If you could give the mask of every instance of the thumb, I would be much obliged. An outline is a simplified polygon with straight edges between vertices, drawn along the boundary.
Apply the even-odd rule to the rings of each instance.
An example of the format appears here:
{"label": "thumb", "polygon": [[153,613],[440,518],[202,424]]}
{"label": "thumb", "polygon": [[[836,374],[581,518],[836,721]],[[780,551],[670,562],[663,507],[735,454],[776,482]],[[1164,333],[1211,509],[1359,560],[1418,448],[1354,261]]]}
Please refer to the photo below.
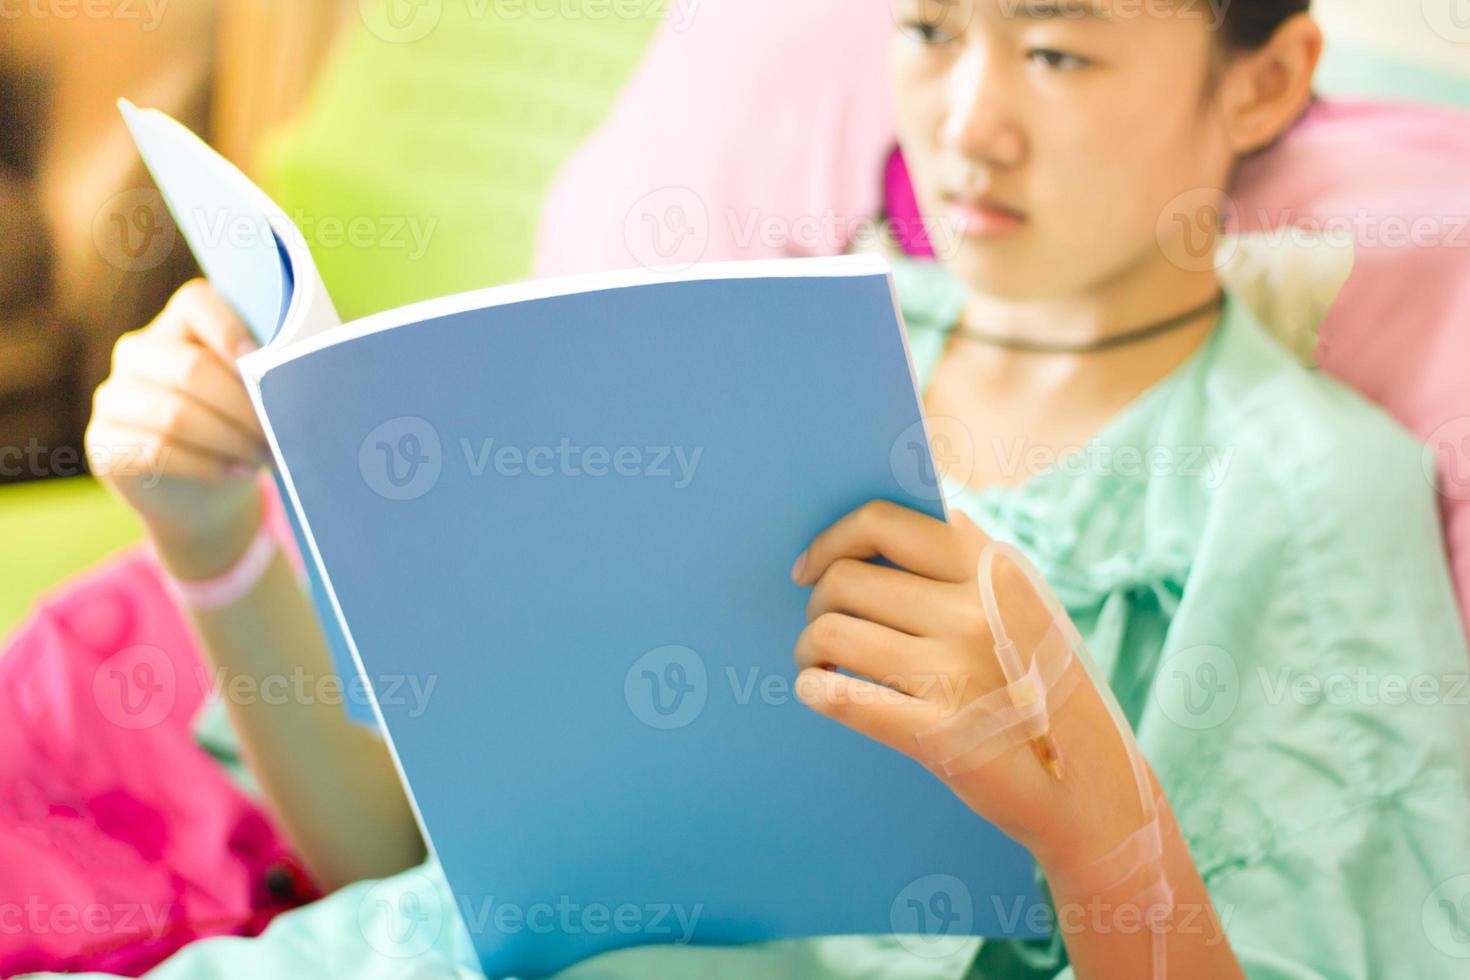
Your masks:
{"label": "thumb", "polygon": [[243,354],[260,346],[248,327],[235,311],[206,280],[196,279],[181,287],[173,296],[160,317],[159,330],[166,334],[181,336],[206,348],[223,364],[235,372],[237,359]]}

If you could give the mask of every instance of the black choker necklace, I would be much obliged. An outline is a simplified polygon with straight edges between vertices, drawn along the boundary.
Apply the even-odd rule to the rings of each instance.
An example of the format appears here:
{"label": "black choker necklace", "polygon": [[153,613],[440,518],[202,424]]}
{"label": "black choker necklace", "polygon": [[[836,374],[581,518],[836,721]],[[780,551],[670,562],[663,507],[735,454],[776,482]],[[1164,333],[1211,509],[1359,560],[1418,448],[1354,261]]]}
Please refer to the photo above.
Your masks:
{"label": "black choker necklace", "polygon": [[1166,320],[1123,333],[1080,344],[1052,343],[1014,338],[980,331],[965,325],[963,313],[955,331],[961,336],[1007,349],[1031,353],[1056,354],[1091,353],[1101,351],[1151,338],[1192,323],[1200,317],[1219,308],[1224,302],[1224,292],[1217,292],[1209,301],[1197,307]]}

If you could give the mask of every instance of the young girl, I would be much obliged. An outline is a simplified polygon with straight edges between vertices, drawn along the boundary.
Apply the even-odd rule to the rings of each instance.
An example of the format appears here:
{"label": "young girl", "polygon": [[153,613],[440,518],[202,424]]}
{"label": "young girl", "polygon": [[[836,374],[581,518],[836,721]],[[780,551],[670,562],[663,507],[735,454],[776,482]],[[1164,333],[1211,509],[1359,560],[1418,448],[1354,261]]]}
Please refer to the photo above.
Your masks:
{"label": "young girl", "polygon": [[[1169,977],[1447,977],[1470,951],[1463,900],[1470,887],[1467,711],[1454,703],[1466,656],[1419,446],[1375,407],[1292,360],[1218,283],[1193,217],[1227,187],[1237,160],[1273,142],[1306,107],[1322,39],[1302,0],[917,0],[896,3],[893,63],[904,149],[925,214],[960,231],[939,267],[902,263],[896,272],[926,409],[945,458],[951,524],[875,501],[816,537],[790,572],[811,589],[810,626],[792,642],[800,692],[812,710],[918,758],[918,736],[946,716],[903,676],[940,673],[972,700],[1005,684],[977,586],[977,557],[991,538],[1015,543],[1031,558],[1075,624],[1132,725],[1151,769],[1174,913],[1159,931]],[[1130,896],[1083,883],[1143,822],[1133,774],[1099,690],[1085,678],[1052,720],[1065,765],[1060,780],[1023,744],[969,772],[939,773],[967,804],[1032,850],[1057,916],[1053,939],[927,945],[898,936],[792,940],[737,948],[648,946],[603,955],[568,972],[581,976],[1148,977],[1157,947]],[[448,888],[425,852],[384,746],[347,722],[337,704],[228,704],[243,754],[305,860],[332,896],[278,920],[261,939],[205,941],[176,954],[161,974],[419,976],[473,971]],[[242,324],[206,285],[186,286],[153,324],[119,341],[112,377],[98,390],[89,445],[143,444],[163,456],[167,478],[102,474],[142,517],[170,575],[188,583],[230,573],[256,532],[263,508],[256,473],[269,456],[233,361],[250,344]],[[209,658],[234,673],[327,675],[332,670],[311,607],[280,555],[233,605],[191,614]],[[999,575],[998,603],[1017,638],[1035,640],[1045,621],[1023,577]],[[870,678],[882,678],[907,696],[873,698]]]}

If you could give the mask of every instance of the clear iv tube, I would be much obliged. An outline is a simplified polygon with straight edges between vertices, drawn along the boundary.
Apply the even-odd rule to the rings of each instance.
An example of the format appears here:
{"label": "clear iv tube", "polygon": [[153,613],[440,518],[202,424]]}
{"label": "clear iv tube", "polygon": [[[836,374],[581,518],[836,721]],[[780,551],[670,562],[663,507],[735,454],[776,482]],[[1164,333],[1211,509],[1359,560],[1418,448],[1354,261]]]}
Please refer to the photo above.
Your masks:
{"label": "clear iv tube", "polygon": [[[1130,760],[1143,814],[1143,827],[1157,824],[1159,815],[1147,766],[1132,734],[1132,730],[1107,681],[1091,657],[1066,612],[1054,598],[1049,587],[1022,553],[1011,545],[992,541],[985,548],[978,559],[977,578],[980,595],[999,659],[1008,684],[1015,684],[1025,675],[1026,669],[1004,623],[994,583],[995,560],[1003,556],[1025,574],[1037,596],[1047,605],[1055,624],[1088,674],[1107,707]],[[1162,980],[1166,977],[1166,933],[1161,929],[1152,929],[1152,978]],[[1032,743],[1057,758],[1058,766],[1052,775],[1060,777],[1062,757],[1051,734],[1048,720],[1045,733]],[[1156,870],[1166,896],[1171,894],[1167,884],[1167,876],[1160,856]]]}

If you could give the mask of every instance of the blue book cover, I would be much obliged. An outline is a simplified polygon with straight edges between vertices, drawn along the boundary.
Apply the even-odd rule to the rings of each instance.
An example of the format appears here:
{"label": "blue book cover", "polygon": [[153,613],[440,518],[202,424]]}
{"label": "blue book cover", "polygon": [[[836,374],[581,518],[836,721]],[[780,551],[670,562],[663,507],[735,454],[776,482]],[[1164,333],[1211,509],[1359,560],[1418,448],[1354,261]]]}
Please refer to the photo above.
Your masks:
{"label": "blue book cover", "polygon": [[354,664],[370,679],[373,707],[484,969],[491,976],[543,976],[603,951],[645,943],[729,944],[812,935],[903,934],[918,955],[941,955],[959,936],[1035,937],[1038,892],[1030,855],[963,804],[922,765],[811,712],[796,698],[793,652],[809,596],[788,575],[795,556],[824,528],[863,502],[881,498],[944,517],[887,264],[873,256],[698,266],[680,273],[644,270],[498,287],[403,308],[341,326],[301,286],[321,288],[306,254],[281,235],[296,291],[272,343],[240,361],[309,551]]}

